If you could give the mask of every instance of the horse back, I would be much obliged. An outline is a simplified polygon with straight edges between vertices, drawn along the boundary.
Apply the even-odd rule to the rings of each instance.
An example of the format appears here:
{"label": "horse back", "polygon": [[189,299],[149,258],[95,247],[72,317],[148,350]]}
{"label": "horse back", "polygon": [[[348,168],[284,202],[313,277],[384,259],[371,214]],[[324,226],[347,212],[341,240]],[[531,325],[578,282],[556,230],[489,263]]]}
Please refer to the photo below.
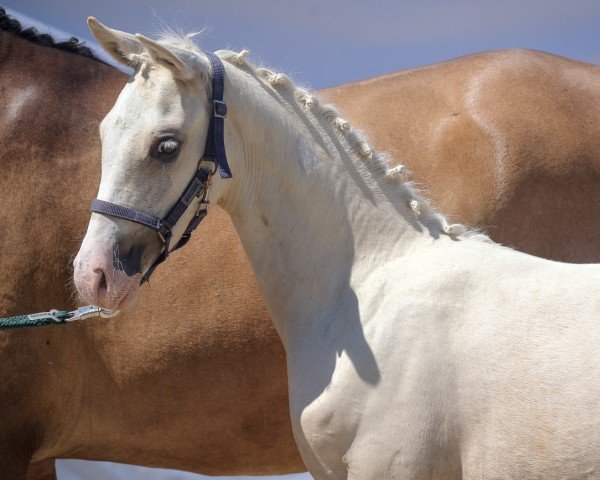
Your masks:
{"label": "horse back", "polygon": [[416,184],[424,190],[439,210],[448,214],[451,219],[486,229],[493,239],[534,255],[569,262],[598,262],[600,258],[595,242],[600,238],[600,217],[596,214],[600,205],[600,67],[541,52],[526,50],[508,50],[473,55],[442,63],[325,90],[325,97],[344,106],[346,114],[353,123],[368,131],[378,149],[390,151],[395,163],[406,163]]}

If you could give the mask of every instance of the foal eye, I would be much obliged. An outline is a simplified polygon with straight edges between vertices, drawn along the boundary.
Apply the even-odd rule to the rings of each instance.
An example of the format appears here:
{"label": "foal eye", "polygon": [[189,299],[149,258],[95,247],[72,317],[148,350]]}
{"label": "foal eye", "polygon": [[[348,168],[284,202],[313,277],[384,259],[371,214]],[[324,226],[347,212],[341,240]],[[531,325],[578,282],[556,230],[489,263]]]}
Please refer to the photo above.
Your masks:
{"label": "foal eye", "polygon": [[167,140],[161,141],[158,145],[156,152],[156,157],[165,156],[172,156],[178,151],[179,147],[179,142],[173,139],[169,139]]}

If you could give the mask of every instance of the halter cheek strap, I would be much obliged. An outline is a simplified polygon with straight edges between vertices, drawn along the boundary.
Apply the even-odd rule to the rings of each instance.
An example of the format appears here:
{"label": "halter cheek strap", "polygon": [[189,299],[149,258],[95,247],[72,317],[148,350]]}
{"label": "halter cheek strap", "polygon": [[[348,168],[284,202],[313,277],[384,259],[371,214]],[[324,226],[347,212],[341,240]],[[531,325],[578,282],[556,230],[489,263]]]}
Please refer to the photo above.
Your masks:
{"label": "halter cheek strap", "polygon": [[[91,204],[91,212],[122,219],[143,225],[157,232],[163,243],[163,249],[160,255],[141,278],[141,284],[146,282],[159,264],[165,261],[171,251],[177,250],[187,244],[193,232],[207,214],[208,202],[208,193],[212,177],[218,168],[221,178],[231,178],[232,174],[227,161],[224,142],[224,120],[227,115],[227,104],[223,101],[224,85],[224,67],[222,61],[213,53],[205,52],[211,64],[212,70],[212,97],[213,109],[208,129],[206,143],[203,155],[199,161],[197,170],[179,199],[164,218],[160,219],[139,210],[94,198]],[[173,228],[195,198],[200,198],[198,209],[177,244],[170,250],[170,244]],[[210,161],[215,167],[207,169],[203,164]]]}

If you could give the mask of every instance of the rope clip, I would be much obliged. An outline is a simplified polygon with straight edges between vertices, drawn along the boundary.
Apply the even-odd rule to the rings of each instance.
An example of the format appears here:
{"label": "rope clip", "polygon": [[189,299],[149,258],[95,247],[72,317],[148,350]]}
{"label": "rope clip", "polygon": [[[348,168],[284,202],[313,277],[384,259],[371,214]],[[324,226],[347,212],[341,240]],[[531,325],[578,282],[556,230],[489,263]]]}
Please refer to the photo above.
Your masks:
{"label": "rope clip", "polygon": [[[76,310],[69,312],[71,315],[68,319],[64,320],[68,322],[79,320],[95,317],[108,318],[112,317],[118,314],[120,310],[110,310],[99,307],[100,306],[91,305],[87,306],[80,307]],[[50,312],[54,314],[54,311]]]}

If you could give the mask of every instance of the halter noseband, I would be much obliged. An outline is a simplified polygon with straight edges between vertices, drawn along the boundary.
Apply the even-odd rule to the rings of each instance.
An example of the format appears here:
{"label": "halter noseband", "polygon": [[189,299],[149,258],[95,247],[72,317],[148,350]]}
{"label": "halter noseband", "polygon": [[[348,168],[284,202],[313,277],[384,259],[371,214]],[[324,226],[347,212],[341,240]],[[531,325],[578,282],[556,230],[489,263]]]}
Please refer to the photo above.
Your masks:
{"label": "halter noseband", "polygon": [[[198,169],[181,196],[166,216],[160,220],[142,211],[94,198],[91,204],[91,212],[123,219],[143,225],[156,231],[163,243],[163,251],[142,277],[140,283],[145,283],[159,264],[165,261],[170,252],[169,248],[173,229],[180,218],[185,212],[195,197],[200,199],[199,207],[177,244],[171,251],[181,248],[189,241],[192,233],[207,214],[208,201],[207,197],[212,178],[218,168],[221,178],[231,178],[232,174],[227,163],[224,141],[224,120],[227,115],[227,104],[223,101],[224,83],[224,67],[222,61],[213,53],[205,52],[210,61],[212,69],[212,96],[213,110],[209,125],[204,153],[198,163]],[[214,164],[214,168],[208,169],[202,166],[203,162],[210,162]]]}

